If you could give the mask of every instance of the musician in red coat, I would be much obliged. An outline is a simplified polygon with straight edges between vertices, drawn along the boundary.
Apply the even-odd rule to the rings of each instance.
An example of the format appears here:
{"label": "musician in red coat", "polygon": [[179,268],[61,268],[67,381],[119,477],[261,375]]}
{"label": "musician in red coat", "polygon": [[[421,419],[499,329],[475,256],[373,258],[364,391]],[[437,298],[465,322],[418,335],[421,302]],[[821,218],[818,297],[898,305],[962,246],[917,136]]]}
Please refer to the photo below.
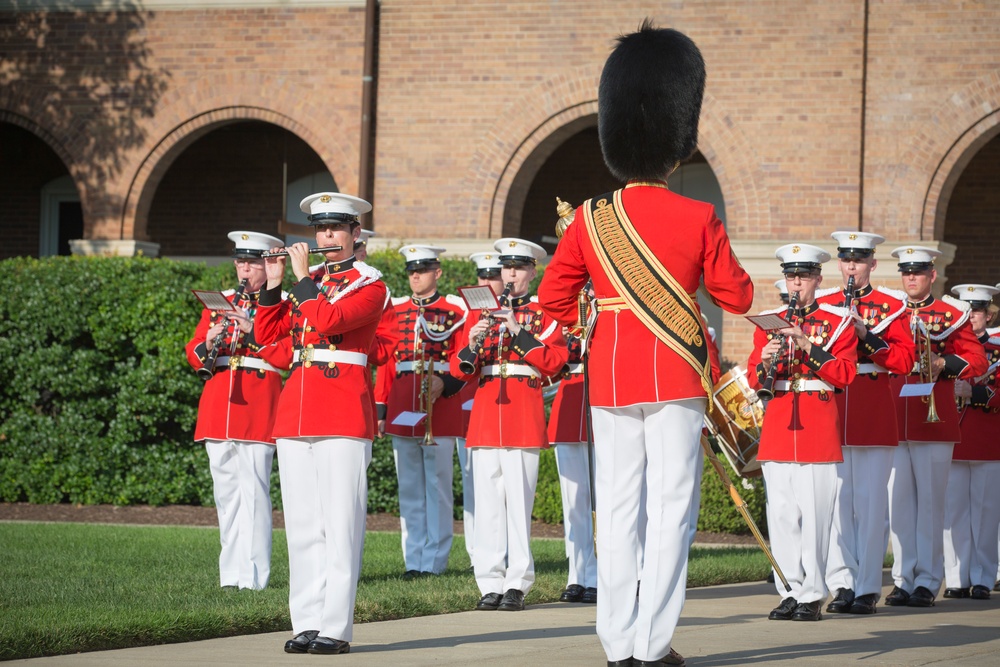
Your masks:
{"label": "musician in red coat", "polygon": [[[941,251],[919,246],[904,246],[894,250],[907,299],[908,319],[917,350],[917,368],[905,380],[905,385],[933,383],[933,403],[925,402],[928,396],[899,397],[897,406],[901,443],[895,450],[889,485],[890,501],[890,531],[894,561],[892,570],[895,586],[886,599],[887,606],[933,607],[944,574],[943,538],[945,497],[953,445],[962,438],[958,413],[954,398],[955,378],[970,379],[983,374],[987,368],[986,356],[968,321],[969,309],[967,304],[947,296],[937,299],[930,292],[937,275],[933,262]],[[936,409],[938,420],[932,419],[931,405]]]}
{"label": "musician in red coat", "polygon": [[955,380],[955,392],[960,408],[961,440],[954,447],[949,475],[945,507],[944,555],[946,598],[989,599],[998,566],[998,529],[1000,523],[1000,442],[997,435],[1000,430],[1000,402],[997,367],[1000,363],[1000,329],[987,329],[993,298],[1000,290],[990,285],[962,284],[951,291],[970,306],[969,321],[973,331],[985,348],[990,365],[986,373],[970,380]]}
{"label": "musician in red coat", "polygon": [[289,601],[294,637],[285,644],[286,652],[331,654],[349,652],[367,501],[366,469],[370,461],[375,426],[368,357],[388,293],[378,271],[354,258],[353,244],[360,234],[358,216],[371,210],[370,203],[341,193],[319,193],[305,198],[300,205],[316,232],[317,245],[332,249],[324,253],[326,264],[310,274],[307,244],[301,243],[286,248],[297,281],[287,300],[281,300],[280,287],[284,272],[284,258],[270,258],[267,262],[267,289],[262,292],[258,314],[258,338],[267,342],[291,338],[294,349],[292,372],[281,393],[273,435],[277,445],[289,556]]}
{"label": "musician in red coat", "polygon": [[259,590],[267,586],[270,570],[272,515],[269,486],[274,452],[274,441],[271,435],[281,383],[280,371],[287,369],[291,362],[291,345],[285,342],[264,346],[254,338],[253,323],[259,292],[266,280],[265,265],[260,253],[282,242],[273,236],[249,231],[239,231],[228,234],[235,243],[233,258],[241,288],[225,291],[226,298],[239,310],[238,314],[228,318],[221,313],[204,309],[193,336],[186,346],[187,358],[192,367],[209,375],[200,398],[194,440],[205,442],[212,475],[214,497],[219,521],[221,550],[219,559],[220,585]]}
{"label": "musician in red coat", "polygon": [[817,297],[818,303],[847,308],[856,315],[854,327],[858,342],[858,372],[855,379],[835,398],[839,409],[844,461],[837,465],[837,488],[825,581],[835,596],[825,609],[831,613],[874,614],[881,595],[883,563],[887,536],[885,519],[888,508],[887,486],[892,465],[893,451],[899,440],[895,412],[895,396],[888,374],[907,375],[914,364],[915,352],[906,317],[905,293],[870,285],[870,274],[877,267],[876,246],[885,241],[881,235],[857,231],[843,231],[830,234],[838,243],[839,267],[845,286],[822,291]]}
{"label": "musician in red coat", "polygon": [[786,592],[782,583],[775,586],[784,599],[769,615],[770,620],[816,621],[822,618],[821,609],[828,592],[824,579],[837,485],[837,463],[843,462],[839,416],[834,394],[848,385],[856,377],[857,341],[850,311],[815,301],[815,293],[822,280],[821,267],[831,256],[818,247],[805,244],[788,244],[776,250],[790,294],[790,304],[764,314],[782,314],[792,326],[769,332],[759,328],[754,332],[754,349],[748,361],[753,385],[766,387],[770,381],[773,397],[766,406],[757,459],[761,461],[767,495],[767,517],[773,555],[792,589]]}
{"label": "musician in red coat", "polygon": [[479,384],[470,418],[467,440],[474,478],[476,515],[473,554],[475,576],[482,595],[476,609],[518,611],[524,609],[524,598],[535,580],[534,565],[530,547],[530,525],[537,479],[540,449],[547,447],[542,389],[543,379],[561,371],[569,355],[559,325],[544,314],[527,291],[536,274],[536,262],[547,255],[538,244],[505,237],[494,244],[503,268],[500,275],[507,286],[503,313],[494,318],[470,316],[467,320],[455,354],[451,360],[451,373],[460,380]]}
{"label": "musician in red coat", "polygon": [[[728,312],[746,313],[753,301],[753,285],[732,252],[725,229],[711,205],[673,194],[666,181],[678,164],[696,151],[698,121],[705,80],[704,62],[695,43],[677,31],[655,28],[647,20],[637,32],[622,37],[605,64],[598,93],[598,129],[604,160],[613,175],[626,184],[623,189],[594,198],[582,205],[562,238],[540,286],[539,298],[545,312],[567,327],[577,321],[577,292],[592,278],[598,311],[589,342],[590,399],[595,447],[598,573],[597,631],[610,664],[683,660],[669,646],[684,602],[690,527],[697,520],[702,454],[700,436],[711,383],[707,336],[694,295],[702,278],[709,296]],[[638,598],[639,507],[644,478],[648,483],[646,538]]]}
{"label": "musician in red coat", "polygon": [[[436,287],[442,274],[439,256],[446,249],[427,245],[411,245],[398,250],[406,259],[406,267],[412,296],[392,298],[399,328],[400,342],[388,364],[378,371],[386,377],[389,388],[386,432],[391,435],[398,482],[401,529],[405,568],[404,579],[426,574],[441,574],[447,567],[453,533],[453,453],[456,438],[465,434],[460,392],[465,384],[449,374],[449,361],[466,317],[466,305],[460,297],[439,294]],[[405,419],[424,412],[428,416],[415,425]]]}

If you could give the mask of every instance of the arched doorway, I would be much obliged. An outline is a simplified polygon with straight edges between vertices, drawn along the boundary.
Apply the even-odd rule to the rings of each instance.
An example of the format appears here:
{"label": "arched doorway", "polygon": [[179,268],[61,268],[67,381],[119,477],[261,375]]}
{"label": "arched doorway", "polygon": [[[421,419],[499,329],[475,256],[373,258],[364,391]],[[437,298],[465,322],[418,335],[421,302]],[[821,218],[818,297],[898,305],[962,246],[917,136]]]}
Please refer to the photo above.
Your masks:
{"label": "arched doorway", "polygon": [[69,240],[83,238],[83,219],[79,194],[66,165],[53,149],[40,138],[28,130],[10,123],[0,123],[0,199],[3,209],[0,226],[5,241],[0,246],[0,259],[18,256],[70,255]]}
{"label": "arched doorway", "polygon": [[1000,211],[1000,134],[997,134],[973,155],[957,179],[949,197],[944,223],[944,240],[957,246],[954,262],[948,268],[947,294],[954,285],[965,283],[977,283],[993,285],[1000,281],[1000,271],[996,262],[998,243],[996,232]]}
{"label": "arched doorway", "polygon": [[297,191],[320,185],[336,190],[336,184],[318,154],[301,139],[284,128],[263,121],[240,121],[220,124],[192,142],[174,159],[158,184],[150,206],[147,229],[150,240],[160,244],[160,256],[187,257],[227,257],[232,249],[226,233],[239,229],[257,231],[279,236],[279,221],[304,222],[295,217],[302,195]]}

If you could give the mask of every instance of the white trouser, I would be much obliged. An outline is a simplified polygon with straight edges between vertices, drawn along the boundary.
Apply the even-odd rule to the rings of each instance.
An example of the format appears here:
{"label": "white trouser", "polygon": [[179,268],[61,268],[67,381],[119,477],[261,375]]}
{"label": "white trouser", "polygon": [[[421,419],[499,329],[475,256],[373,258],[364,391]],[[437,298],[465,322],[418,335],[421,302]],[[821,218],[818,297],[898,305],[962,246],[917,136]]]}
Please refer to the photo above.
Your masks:
{"label": "white trouser", "polygon": [[444,572],[447,567],[453,536],[453,463],[454,437],[436,437],[437,446],[422,446],[422,438],[401,437],[393,435],[392,439],[398,484],[402,546],[405,565],[405,569],[438,574]]}
{"label": "white trouser", "polygon": [[535,579],[534,564],[530,546],[531,517],[537,482],[540,449],[536,448],[503,448],[477,447],[470,450],[476,498],[476,513],[474,531],[474,574],[481,594],[503,593],[510,589],[517,589],[527,594]]}
{"label": "white trouser", "polygon": [[903,442],[894,451],[893,466],[889,481],[890,507],[890,530],[894,560],[892,574],[895,585],[909,593],[922,585],[936,596],[944,575],[943,537],[945,501],[953,443]]}
{"label": "white trouser", "polygon": [[209,459],[215,502],[219,521],[221,550],[219,559],[220,585],[251,589],[264,589],[269,579],[272,542],[272,507],[270,498],[269,485],[275,448],[271,445],[251,442],[206,440],[205,444]]}
{"label": "white trouser", "polygon": [[569,564],[567,585],[577,584],[586,587],[597,588],[597,565],[594,553],[593,530],[593,517],[591,511],[590,484],[590,467],[588,447],[586,443],[560,443],[554,448],[559,477],[563,511],[566,553]]}
{"label": "white trouser", "polygon": [[462,478],[463,494],[463,528],[465,547],[471,562],[473,557],[474,519],[475,505],[474,482],[471,465],[471,458],[468,454],[465,438],[456,438],[456,445]]}
{"label": "white trouser", "polygon": [[372,441],[356,437],[277,439],[277,447],[289,561],[289,605],[294,634],[316,629],[320,636],[347,641],[352,639],[354,611],[367,506],[367,484],[366,471],[371,459]]}
{"label": "white trouser", "polygon": [[828,591],[825,583],[826,561],[829,550],[833,510],[837,487],[836,463],[805,464],[767,461],[762,464],[767,496],[767,516],[771,550],[775,560],[791,587],[791,591],[786,591],[779,579],[775,583],[776,592],[783,597],[792,597],[802,604],[826,599]]}
{"label": "white trouser", "polygon": [[[595,478],[598,527],[598,586],[597,631],[609,661],[622,660],[632,656],[640,660],[658,660],[666,656],[684,603],[691,521],[696,519],[700,493],[701,459],[700,436],[707,400],[700,398],[616,408],[592,408],[592,421],[596,451]],[[645,475],[647,488],[645,548],[640,572],[638,564],[640,499]],[[637,598],[635,589],[641,577],[642,585]]]}
{"label": "white trouser", "polygon": [[995,576],[998,565],[997,539],[1000,522],[1000,461],[952,461],[947,490],[944,537],[945,579],[947,588],[967,588],[980,585],[991,589],[996,581]]}
{"label": "white trouser", "polygon": [[837,464],[837,488],[826,573],[826,583],[831,592],[843,588],[853,590],[857,596],[872,594],[880,595],[882,585],[882,571],[885,554],[886,520],[888,497],[887,485],[892,466],[894,447],[844,446],[843,450],[844,462]]}

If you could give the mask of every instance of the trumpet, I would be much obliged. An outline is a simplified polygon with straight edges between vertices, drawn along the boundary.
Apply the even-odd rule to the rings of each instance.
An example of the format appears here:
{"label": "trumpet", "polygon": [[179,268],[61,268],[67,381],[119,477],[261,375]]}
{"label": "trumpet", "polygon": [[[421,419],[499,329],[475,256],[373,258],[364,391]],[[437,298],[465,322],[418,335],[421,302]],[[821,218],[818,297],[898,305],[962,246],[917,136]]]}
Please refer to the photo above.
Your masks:
{"label": "trumpet", "polygon": [[[919,374],[921,383],[934,383],[932,364],[932,352],[931,348],[932,342],[928,331],[922,320],[918,318],[914,332],[919,359]],[[941,420],[938,415],[936,408],[933,387],[927,396],[921,397],[921,401],[928,404],[928,410],[925,423],[939,423]]]}
{"label": "trumpet", "polygon": [[424,367],[422,362],[421,364],[422,374],[420,396],[419,394],[420,408],[420,412],[426,413],[425,426],[425,433],[421,444],[424,446],[433,446],[437,445],[434,439],[432,431],[433,405],[433,399],[431,395],[431,381],[434,376],[434,360],[432,356]]}
{"label": "trumpet", "polygon": [[[768,371],[762,383],[761,388],[757,390],[757,397],[762,401],[766,401],[770,400],[774,397],[773,388],[776,372],[777,364],[782,350],[773,353]],[[791,293],[787,310],[790,315],[795,308],[799,297],[799,291]],[[786,338],[783,334],[779,336],[783,349],[786,343]]]}
{"label": "trumpet", "polygon": [[[210,380],[214,375],[214,369],[216,360],[219,354],[222,343],[229,329],[229,323],[228,323],[213,340],[213,347],[207,354],[202,368],[196,370],[198,377],[204,381]],[[249,278],[243,278],[234,296],[233,304],[239,302],[243,295]],[[236,331],[234,327],[233,346],[235,346],[236,338]]]}
{"label": "trumpet", "polygon": [[[308,254],[321,254],[329,252],[339,252],[343,250],[343,246],[329,246],[331,247],[313,248],[308,248]],[[261,258],[268,258],[288,256],[289,252],[286,248],[281,250],[273,251],[266,251],[261,254]]]}
{"label": "trumpet", "polygon": [[[494,323],[495,319],[492,315],[486,314],[489,324],[489,326],[481,332],[473,342],[473,350],[476,358],[476,362],[464,360],[460,362],[459,367],[462,372],[467,375],[471,375],[476,372],[480,353],[484,344],[486,335],[489,329]],[[498,296],[498,301],[502,307],[508,304],[510,292],[513,288],[513,282],[507,282],[501,294]]]}

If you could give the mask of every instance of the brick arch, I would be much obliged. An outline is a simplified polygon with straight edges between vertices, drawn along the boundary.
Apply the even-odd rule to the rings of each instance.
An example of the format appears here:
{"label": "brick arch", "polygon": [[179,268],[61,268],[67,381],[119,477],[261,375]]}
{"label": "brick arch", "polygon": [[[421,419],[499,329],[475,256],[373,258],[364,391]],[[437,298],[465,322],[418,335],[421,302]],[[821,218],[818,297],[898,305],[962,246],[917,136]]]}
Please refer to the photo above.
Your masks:
{"label": "brick arch", "polygon": [[140,159],[132,168],[121,219],[122,238],[146,239],[148,212],[156,187],[176,158],[194,141],[224,124],[253,120],[266,122],[283,128],[300,138],[316,152],[333,175],[336,182],[345,191],[356,191],[358,187],[357,160],[357,139],[361,128],[350,107],[347,114],[334,106],[303,105],[301,101],[314,93],[264,75],[244,73],[236,77],[207,77],[183,88],[174,90],[165,95],[156,119],[159,123],[177,123],[165,126],[163,132],[143,146]]}
{"label": "brick arch", "polygon": [[[8,123],[22,128],[32,133],[53,150],[63,163],[71,174],[75,160],[65,146],[49,131],[28,118],[17,113],[3,108],[0,102],[0,123]],[[78,192],[81,189],[77,185]]]}
{"label": "brick arch", "polygon": [[[470,208],[474,211],[468,236],[493,238],[503,230],[505,209],[523,199],[511,190],[522,169],[537,170],[561,141],[591,123],[596,124],[599,74],[587,69],[579,69],[537,84],[502,111],[473,154],[469,165],[466,190],[477,197]],[[750,143],[735,121],[715,98],[706,93],[700,121],[699,148],[715,174],[725,198],[729,233],[737,238],[766,238],[770,229],[770,206],[766,190],[757,180],[758,162]]]}
{"label": "brick arch", "polygon": [[900,159],[884,200],[874,201],[866,209],[873,212],[893,211],[899,222],[901,235],[919,235],[920,240],[941,240],[943,236],[947,202],[962,171],[974,154],[1000,131],[1000,72],[996,71],[975,80],[958,90],[943,96],[944,100],[919,127]]}

